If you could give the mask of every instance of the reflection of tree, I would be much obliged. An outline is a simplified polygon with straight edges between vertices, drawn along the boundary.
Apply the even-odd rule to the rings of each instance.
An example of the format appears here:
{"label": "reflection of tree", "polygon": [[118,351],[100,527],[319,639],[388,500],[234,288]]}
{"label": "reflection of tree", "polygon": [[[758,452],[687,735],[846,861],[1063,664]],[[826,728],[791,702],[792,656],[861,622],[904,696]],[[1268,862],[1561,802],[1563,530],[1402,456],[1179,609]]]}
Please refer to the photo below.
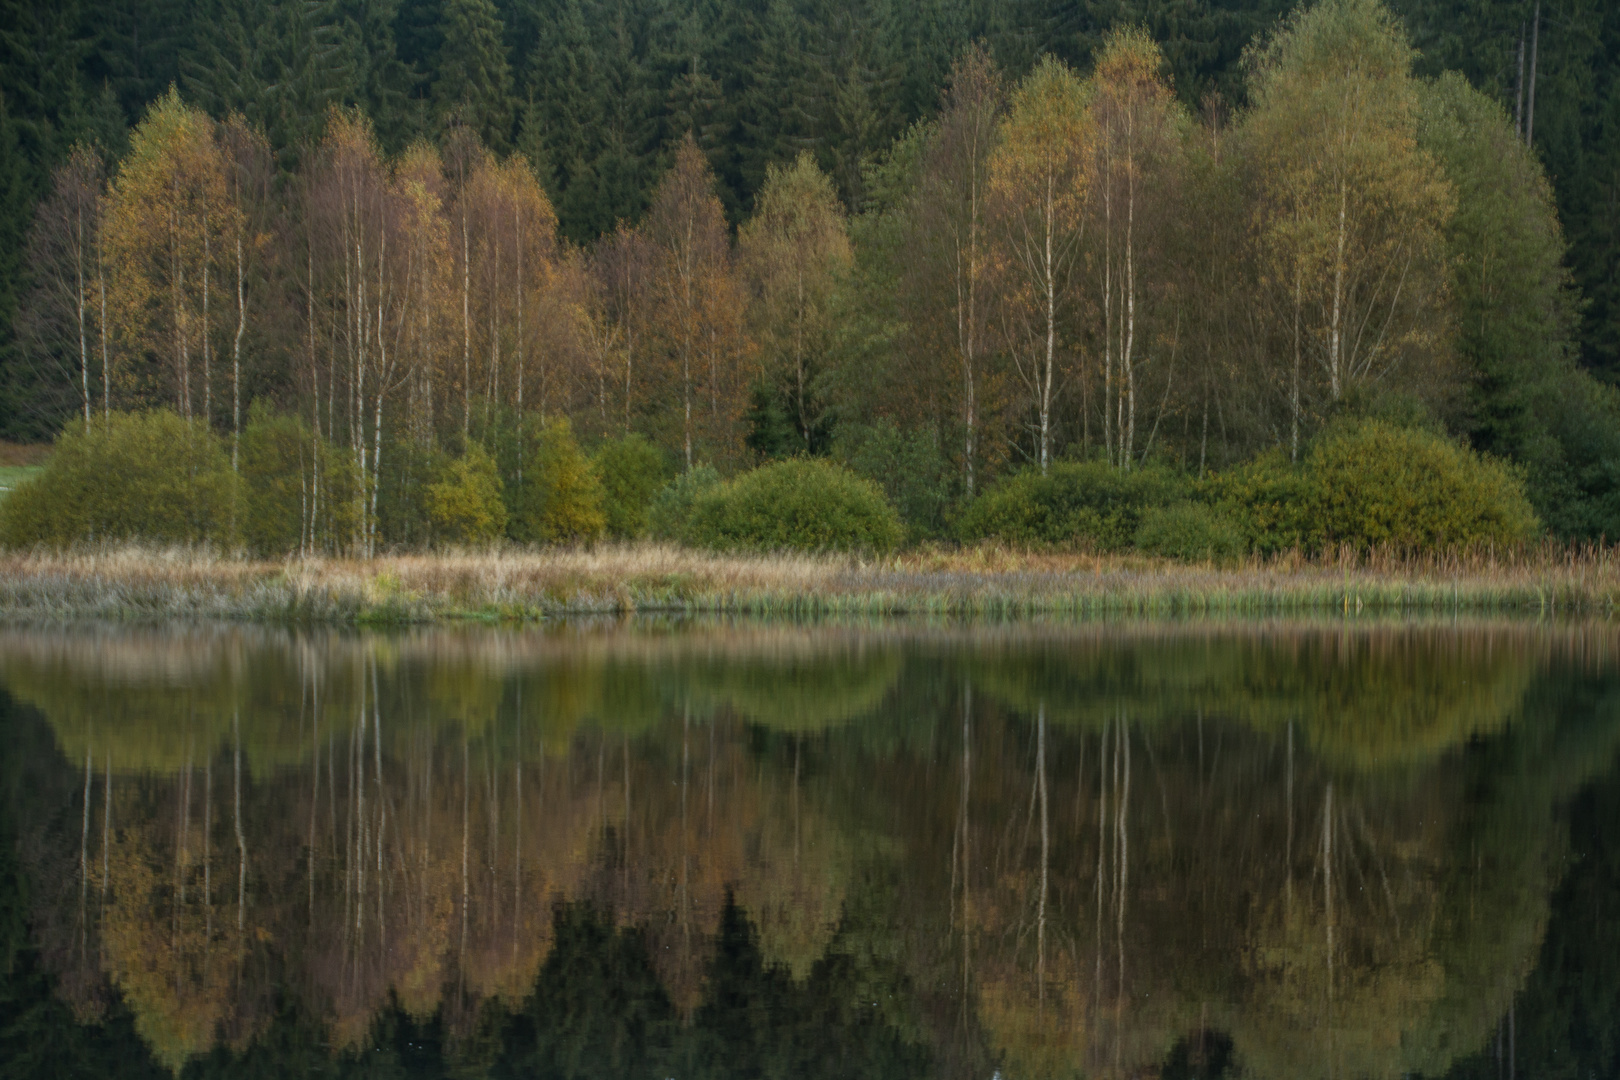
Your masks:
{"label": "reflection of tree", "polygon": [[[105,637],[0,634],[0,676],[48,708],[61,751],[30,750],[55,778],[48,824],[26,862],[40,886],[38,934],[62,989],[87,1017],[126,1001],[155,1054],[176,1065],[221,1041],[236,1062],[283,1038],[357,1070],[408,1068],[414,1046],[470,1075],[523,1069],[503,1019],[517,1009],[545,1060],[598,1035],[650,1046],[639,1060],[670,1069],[724,1052],[760,1075],[815,1075],[807,1015],[842,1033],[845,1074],[920,1068],[925,1044],[942,1075],[1142,1075],[1168,1059],[1206,1065],[1227,1053],[1251,1076],[1435,1071],[1489,1037],[1536,953],[1558,869],[1561,802],[1611,757],[1619,729],[1605,631],[1479,626],[1433,635],[1384,627],[1217,635],[1198,630],[917,632],[874,636],[721,626],[696,632],[411,634],[390,638],[209,631]],[[578,1012],[622,982],[638,1003],[621,1015]],[[140,709],[100,711],[129,687]],[[141,683],[143,650],[157,675]]]}

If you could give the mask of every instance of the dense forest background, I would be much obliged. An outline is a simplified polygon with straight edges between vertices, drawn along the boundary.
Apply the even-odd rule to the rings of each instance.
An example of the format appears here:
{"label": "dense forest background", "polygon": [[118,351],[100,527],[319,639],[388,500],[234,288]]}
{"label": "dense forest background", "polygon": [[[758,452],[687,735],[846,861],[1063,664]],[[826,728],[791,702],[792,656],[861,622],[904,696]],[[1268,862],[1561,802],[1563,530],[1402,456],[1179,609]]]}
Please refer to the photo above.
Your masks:
{"label": "dense forest background", "polygon": [[[684,464],[710,459],[726,468],[806,448],[827,453],[843,435],[842,456],[876,475],[938,471],[940,492],[888,491],[909,519],[908,501],[954,504],[996,473],[1048,459],[1046,398],[1072,430],[1054,433],[1050,452],[1120,461],[1167,452],[1198,472],[1247,458],[1268,443],[1297,455],[1305,437],[1342,405],[1336,358],[1331,393],[1308,386],[1289,406],[1287,280],[1294,273],[1297,340],[1300,272],[1316,255],[1291,251],[1285,209],[1292,196],[1265,175],[1290,175],[1285,127],[1312,122],[1304,83],[1289,89],[1287,70],[1309,71],[1303,44],[1292,57],[1244,50],[1269,40],[1290,6],[1276,1],[214,0],[206,3],[73,2],[0,6],[0,438],[45,439],[80,408],[62,371],[89,366],[44,348],[29,309],[42,310],[39,208],[61,177],[79,177],[86,192],[114,177],[132,208],[131,148],[185,146],[186,115],[160,105],[170,88],[218,120],[241,118],[214,138],[237,166],[227,203],[252,203],[284,223],[264,226],[281,252],[261,275],[250,264],[241,397],[227,421],[204,387],[203,416],[220,428],[239,430],[250,399],[285,407],[328,384],[326,438],[352,446],[372,490],[389,480],[366,465],[364,444],[411,434],[383,417],[381,367],[369,374],[379,396],[372,425],[364,417],[366,362],[352,359],[352,380],[316,375],[314,325],[340,326],[350,299],[316,310],[312,261],[302,288],[296,249],[322,239],[321,177],[340,178],[347,152],[404,191],[416,175],[467,233],[471,169],[487,175],[494,205],[532,206],[537,223],[554,213],[561,250],[536,240],[550,266],[590,249],[591,273],[539,295],[586,310],[592,301],[570,299],[569,289],[604,288],[602,316],[565,347],[586,356],[592,327],[618,334],[629,357],[638,317],[613,311],[614,255],[655,260],[671,215],[705,213],[710,185],[737,243],[736,274],[729,253],[703,255],[751,294],[748,325],[703,332],[736,334],[729,427],[700,433],[694,456],[692,402],[686,401]],[[1620,530],[1620,455],[1612,383],[1620,377],[1620,14],[1600,0],[1396,0],[1390,7],[1417,50],[1414,76],[1456,71],[1501,106],[1533,163],[1494,143],[1496,120],[1455,89],[1424,90],[1420,156],[1440,159],[1454,190],[1425,192],[1420,180],[1389,178],[1403,200],[1388,223],[1417,222],[1417,276],[1398,302],[1388,302],[1403,348],[1443,360],[1397,387],[1438,410],[1438,422],[1482,450],[1519,462],[1543,520],[1561,535],[1597,535]],[[1106,383],[1111,366],[1053,388],[1008,389],[1023,378],[1022,334],[1037,360],[1034,308],[974,314],[953,343],[949,252],[979,252],[953,240],[958,157],[971,184],[993,167],[974,146],[976,100],[999,122],[1014,85],[1031,88],[1043,56],[1096,71],[1110,33],[1139,25],[1158,52],[1120,45],[1118,64],[1092,84],[1145,115],[1185,123],[1152,102],[1164,85],[1195,133],[1168,168],[1151,162],[1097,165],[1086,216],[1139,174],[1153,178],[1149,206],[1174,228],[1143,236],[1143,341],[1168,358],[1139,390]],[[823,322],[809,362],[767,307],[807,250],[843,278],[842,297],[810,298]],[[770,166],[785,169],[805,153],[829,182],[847,222],[854,264],[839,237],[822,251],[791,208],[817,207],[821,177],[783,173],[777,208],[762,215]],[[1130,338],[1115,314],[1058,328],[1135,379]],[[457,425],[450,374],[437,399],[438,442],[456,450],[469,430],[474,371],[466,370]],[[205,277],[199,314],[203,361],[229,339],[229,283],[208,315]],[[1247,191],[1223,203],[1222,138],[1229,125],[1242,129],[1250,164],[1231,174]],[[490,309],[518,303],[515,331],[489,325],[491,355],[524,345],[521,299],[501,300],[499,264],[488,281]],[[223,278],[228,227],[204,210],[191,238]],[[1108,249],[1116,222],[1086,242],[1105,246],[1085,256],[1106,298],[1108,273],[1139,272]],[[310,387],[257,358],[308,346]],[[1201,388],[1193,375],[1174,376],[1178,349],[1192,357],[1199,337],[1233,376],[1206,360]],[[681,458],[674,417],[648,414],[634,425]],[[454,351],[446,334],[451,291],[434,326],[420,330],[425,355]],[[1537,167],[1545,170],[1563,236],[1546,235]],[[576,404],[559,406],[578,420],[590,397],[590,363],[580,361]],[[525,159],[544,194],[535,203],[527,175],[499,174],[494,162]],[[1115,138],[1106,105],[1089,105],[1099,148]],[[771,360],[796,352],[798,383],[771,376]],[[1256,242],[1227,212],[1268,214]],[[983,271],[998,302],[1018,275]],[[970,378],[964,392],[948,385],[955,350]],[[1003,351],[974,387],[976,351]],[[334,426],[332,393],[361,403]],[[1409,140],[1415,98],[1392,105]],[[653,245],[610,242],[623,223]],[[1371,368],[1363,380],[1376,395],[1394,384]],[[955,274],[957,291],[979,287],[980,271]],[[76,147],[97,147],[96,156],[64,171]],[[363,117],[364,128],[333,130],[332,117]],[[1267,304],[1256,330],[1231,323]],[[1270,106],[1249,100],[1257,85],[1274,87]],[[1400,264],[1369,249],[1370,269]],[[278,303],[283,325],[254,317]],[[411,147],[432,144],[437,158],[411,157]],[[1572,359],[1594,379],[1564,377]],[[243,201],[243,176],[264,189]],[[1159,67],[1144,83],[1129,65]],[[302,305],[310,309],[302,331],[292,324]],[[606,436],[609,392],[599,387]]]}
{"label": "dense forest background", "polygon": [[[23,240],[52,170],[79,140],[96,139],[115,156],[145,108],[172,85],[219,117],[236,110],[265,131],[287,167],[318,134],[331,103],[363,106],[386,152],[400,152],[414,137],[439,133],[446,104],[467,101],[494,150],[521,149],[540,172],[566,238],[583,244],[644,211],[680,137],[692,129],[710,159],[733,224],[749,210],[768,166],[810,148],[852,212],[864,208],[862,168],[912,122],[935,111],[951,62],[973,40],[984,40],[1009,77],[1019,78],[1048,53],[1084,70],[1111,25],[1137,21],[1161,44],[1176,94],[1195,110],[1213,90],[1232,106],[1243,105],[1242,50],[1291,7],[1283,0],[626,0],[76,0],[47,5],[7,0],[0,7],[0,335],[7,344],[21,289]],[[1581,359],[1610,380],[1620,376],[1620,13],[1602,0],[1393,0],[1420,51],[1420,73],[1456,70],[1511,109],[1533,51],[1536,67],[1532,139],[1553,183],[1576,281],[1587,300],[1580,331]],[[13,407],[4,423],[13,436],[31,420]]]}

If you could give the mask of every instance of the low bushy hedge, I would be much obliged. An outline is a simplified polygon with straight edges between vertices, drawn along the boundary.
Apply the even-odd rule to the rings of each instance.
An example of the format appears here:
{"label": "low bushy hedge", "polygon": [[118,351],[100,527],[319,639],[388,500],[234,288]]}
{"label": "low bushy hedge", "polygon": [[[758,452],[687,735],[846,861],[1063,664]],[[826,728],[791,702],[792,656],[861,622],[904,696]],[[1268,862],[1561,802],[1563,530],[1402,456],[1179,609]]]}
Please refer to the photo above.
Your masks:
{"label": "low bushy hedge", "polygon": [[161,543],[228,543],[238,491],[228,455],[218,439],[200,422],[188,422],[169,410],[140,413],[115,413],[88,426],[73,424],[63,431],[43,472],[18,486],[0,506],[0,542],[9,547],[60,546],[83,540],[102,541],[142,540]]}
{"label": "low bushy hedge", "polygon": [[1008,477],[977,498],[962,516],[958,530],[965,541],[992,539],[1018,545],[1078,545],[1098,551],[1118,551],[1131,545],[1147,510],[1187,499],[1191,484],[1185,477],[1153,463],[1126,472],[1102,462],[1062,462],[1051,465],[1046,475],[1031,467]]}
{"label": "low bushy hedge", "polygon": [[1478,454],[1436,433],[1368,419],[1331,428],[1313,443],[1300,466],[1293,466],[1276,450],[1216,480],[1219,504],[1239,523],[1252,547],[1264,553],[1293,548],[1316,552],[1342,543],[1363,549],[1382,546],[1411,550],[1430,550],[1488,543],[1509,544],[1530,540],[1541,530],[1519,475],[1510,465]]}
{"label": "low bushy hedge", "polygon": [[1242,556],[1248,547],[1239,525],[1214,506],[1190,501],[1163,507],[1152,507],[1143,512],[1133,545],[1143,553],[1189,561],[1228,561]]}
{"label": "low bushy hedge", "polygon": [[636,539],[649,531],[649,511],[652,502],[669,479],[668,460],[661,451],[641,435],[634,434],[618,439],[606,441],[597,449],[592,464],[602,485],[605,526],[608,535],[621,539]]}
{"label": "low bushy hedge", "polygon": [[797,458],[765,466],[704,491],[695,498],[682,538],[697,545],[723,549],[887,552],[899,544],[905,533],[898,516],[877,486],[840,465],[821,459]]}
{"label": "low bushy hedge", "polygon": [[1513,543],[1531,539],[1541,528],[1525,495],[1522,477],[1508,464],[1476,453],[1437,434],[1371,421],[1327,432],[1311,449],[1307,465],[1320,492],[1319,527],[1323,544],[1348,543],[1362,548],[1383,545],[1417,549],[1430,549],[1486,543]]}

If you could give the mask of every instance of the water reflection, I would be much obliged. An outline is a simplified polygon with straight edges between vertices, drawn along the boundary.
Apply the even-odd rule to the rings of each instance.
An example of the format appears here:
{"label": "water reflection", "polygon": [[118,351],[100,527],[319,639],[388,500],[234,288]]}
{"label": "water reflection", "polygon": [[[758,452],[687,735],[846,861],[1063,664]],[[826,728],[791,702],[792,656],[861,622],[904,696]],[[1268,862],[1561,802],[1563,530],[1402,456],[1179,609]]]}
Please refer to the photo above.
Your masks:
{"label": "water reflection", "polygon": [[[1620,728],[1615,632],[1604,626],[1301,624],[988,629],[640,625],[362,635],[244,628],[0,632],[17,866],[0,911],[26,906],[1,1009],[32,1017],[77,1054],[113,1053],[119,1069],[227,1076],[253,1065],[274,1072],[585,1076],[1395,1076],[1475,1069],[1492,1053],[1518,1054],[1515,994],[1548,978],[1544,944],[1570,940],[1552,913],[1570,868],[1570,803],[1613,772]],[[0,1035],[0,1055],[44,1052]]]}

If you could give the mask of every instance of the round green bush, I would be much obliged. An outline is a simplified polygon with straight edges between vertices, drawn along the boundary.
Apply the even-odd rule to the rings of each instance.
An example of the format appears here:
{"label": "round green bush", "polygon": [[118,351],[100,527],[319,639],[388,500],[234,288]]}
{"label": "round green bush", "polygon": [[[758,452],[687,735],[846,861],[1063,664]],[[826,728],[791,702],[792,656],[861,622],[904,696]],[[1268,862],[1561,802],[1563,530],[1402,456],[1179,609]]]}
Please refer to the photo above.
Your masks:
{"label": "round green bush", "polygon": [[718,549],[871,551],[884,552],[894,548],[903,537],[903,527],[896,512],[876,485],[844,467],[821,459],[796,458],[755,469],[704,493],[696,499],[685,534],[689,542]]}
{"label": "round green bush", "polygon": [[648,524],[651,535],[662,540],[685,540],[693,511],[700,497],[721,484],[718,472],[710,465],[700,465],[683,472],[660,490],[648,508]]}
{"label": "round green bush", "polygon": [[1275,448],[1211,480],[1209,487],[1218,508],[1238,528],[1251,550],[1268,555],[1291,550],[1308,550],[1316,544],[1319,530],[1318,508],[1322,499],[1316,478],[1303,466],[1292,463],[1281,448]]}
{"label": "round green bush", "polygon": [[971,503],[958,526],[963,540],[995,539],[1018,545],[1051,545],[1080,544],[1101,551],[1116,551],[1131,545],[1145,511],[1186,498],[1191,483],[1184,477],[1160,465],[1146,465],[1127,472],[1096,461],[1054,463],[1044,475],[1032,467],[1003,479]]}
{"label": "round green bush", "polygon": [[502,486],[494,460],[481,446],[473,442],[462,456],[448,462],[436,482],[429,486],[426,499],[429,515],[443,541],[485,545],[495,540],[506,530],[507,511],[502,499]]}
{"label": "round green bush", "polygon": [[646,534],[649,528],[649,507],[668,479],[669,469],[666,457],[656,446],[639,434],[631,434],[619,439],[605,441],[594,454],[593,465],[602,486],[606,531],[610,536],[621,539],[633,539]]}
{"label": "round green bush", "polygon": [[504,490],[512,509],[510,523],[512,538],[525,542],[592,541],[600,537],[605,527],[602,486],[588,458],[580,451],[567,418],[558,418],[532,427],[525,435],[522,449],[523,471]]}
{"label": "round green bush", "polygon": [[219,440],[199,421],[188,422],[169,410],[140,413],[115,413],[90,425],[75,423],[63,431],[44,471],[16,488],[0,507],[0,542],[9,547],[60,546],[78,541],[141,540],[162,543],[229,542],[237,489],[228,456]]}
{"label": "round green bush", "polygon": [[1222,561],[1234,559],[1242,555],[1246,547],[1245,539],[1237,524],[1217,509],[1202,503],[1185,502],[1163,507],[1152,507],[1143,512],[1134,540],[1135,547],[1142,552],[1187,561],[1213,560]]}
{"label": "round green bush", "polygon": [[1507,464],[1478,454],[1439,435],[1373,420],[1330,430],[1311,447],[1306,465],[1316,488],[1315,539],[1321,545],[1345,543],[1364,548],[1383,545],[1422,550],[1487,543],[1515,543],[1533,538],[1541,528],[1525,495],[1522,478]]}

